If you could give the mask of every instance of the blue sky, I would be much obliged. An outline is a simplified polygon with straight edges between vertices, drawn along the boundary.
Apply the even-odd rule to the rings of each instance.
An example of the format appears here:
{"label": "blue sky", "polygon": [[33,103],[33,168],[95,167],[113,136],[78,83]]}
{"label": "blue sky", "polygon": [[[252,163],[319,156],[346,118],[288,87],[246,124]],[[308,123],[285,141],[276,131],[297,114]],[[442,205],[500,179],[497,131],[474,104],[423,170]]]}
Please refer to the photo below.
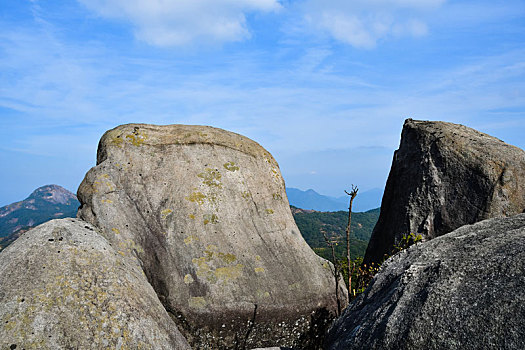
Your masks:
{"label": "blue sky", "polygon": [[525,149],[525,1],[503,0],[330,0],[80,0],[76,1],[4,0],[0,4],[0,161],[4,170],[0,173],[0,206],[22,199],[38,186],[55,182],[75,192],[87,170],[95,164],[97,142],[104,131],[120,124],[134,122],[162,124],[182,123],[211,125],[243,134],[259,142],[276,157],[288,186],[339,196],[353,183],[363,190],[384,186],[405,117],[462,123]]}

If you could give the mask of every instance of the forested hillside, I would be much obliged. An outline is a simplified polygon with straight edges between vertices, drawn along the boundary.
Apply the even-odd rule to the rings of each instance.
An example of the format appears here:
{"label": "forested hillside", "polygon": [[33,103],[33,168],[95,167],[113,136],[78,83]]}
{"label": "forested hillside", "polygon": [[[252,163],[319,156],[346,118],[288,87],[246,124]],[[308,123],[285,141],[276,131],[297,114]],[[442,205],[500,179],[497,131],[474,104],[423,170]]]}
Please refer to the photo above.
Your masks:
{"label": "forested hillside", "polygon": [[[346,228],[348,220],[348,211],[326,212],[320,212],[300,209],[292,206],[292,212],[298,227],[306,241],[317,254],[325,258],[331,258],[331,253],[326,243],[322,232],[324,231],[328,239],[334,243],[337,257],[341,258],[346,255]],[[358,257],[363,257],[373,229],[379,217],[379,208],[364,212],[352,213],[351,238],[351,254],[352,258]]]}

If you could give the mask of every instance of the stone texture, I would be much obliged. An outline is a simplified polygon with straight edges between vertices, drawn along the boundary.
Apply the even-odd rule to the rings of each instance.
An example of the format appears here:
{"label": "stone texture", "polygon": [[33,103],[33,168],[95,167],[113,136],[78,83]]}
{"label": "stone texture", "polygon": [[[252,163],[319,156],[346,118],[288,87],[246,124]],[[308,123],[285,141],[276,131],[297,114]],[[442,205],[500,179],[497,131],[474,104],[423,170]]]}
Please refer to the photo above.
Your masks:
{"label": "stone texture", "polygon": [[463,349],[525,349],[525,303],[525,213],[513,217],[489,219],[476,224],[462,227],[451,233],[411,247],[387,260],[369,288],[349,307],[333,326],[327,338],[326,349]]}
{"label": "stone texture", "polygon": [[134,260],[128,260],[120,254],[90,225],[77,219],[60,219],[45,223],[25,233],[10,246],[0,253],[0,349],[191,349],[164,309],[140,268]]}
{"label": "stone texture", "polygon": [[[272,156],[257,143],[240,135],[211,127],[174,125],[162,126],[131,124],[121,126],[107,132],[100,141],[96,166],[89,171],[79,188],[78,195],[81,205],[79,216],[102,230],[105,236],[125,256],[136,257],[160,299],[192,346],[209,349],[278,346],[316,347],[336,308],[335,285],[328,263],[314,254],[302,237],[293,220],[279,168]],[[339,295],[346,296],[342,288]]]}
{"label": "stone texture", "polygon": [[498,139],[461,125],[443,122],[419,121],[408,119],[404,125],[399,149],[395,153],[382,202],[379,220],[375,227],[364,259],[365,263],[378,262],[382,261],[385,254],[390,254],[394,243],[407,233],[420,233],[427,240],[440,236],[466,224],[471,224],[489,218],[507,216],[525,212],[525,152]]}

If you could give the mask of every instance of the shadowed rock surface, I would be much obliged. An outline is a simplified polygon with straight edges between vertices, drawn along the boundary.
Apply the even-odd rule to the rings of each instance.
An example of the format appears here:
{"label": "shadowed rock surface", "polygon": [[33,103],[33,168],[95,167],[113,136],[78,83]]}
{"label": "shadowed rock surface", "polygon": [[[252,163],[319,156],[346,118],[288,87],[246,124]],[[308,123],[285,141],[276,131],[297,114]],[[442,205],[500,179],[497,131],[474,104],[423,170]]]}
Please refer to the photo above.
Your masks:
{"label": "shadowed rock surface", "polygon": [[400,239],[404,233],[421,233],[425,241],[452,231],[459,227],[493,217],[503,217],[525,212],[525,152],[498,139],[464,126],[445,122],[419,121],[408,119],[404,125],[399,149],[395,152],[381,207],[381,214],[372,234],[364,259],[364,263],[381,262],[386,254],[390,254],[395,241]]}
{"label": "shadowed rock surface", "polygon": [[525,213],[511,217],[491,219],[472,225],[462,227],[453,232],[424,243],[413,246],[387,260],[369,288],[348,308],[332,327],[326,340],[326,349],[525,349],[525,303]]}
{"label": "shadowed rock surface", "polygon": [[[272,156],[257,143],[240,135],[211,127],[174,125],[162,126],[132,124],[121,126],[107,132],[100,141],[96,166],[89,171],[79,188],[78,195],[81,205],[78,216],[100,228],[108,240],[125,256],[137,258],[160,299],[192,346],[196,348],[247,348],[271,346],[316,347],[336,309],[335,285],[328,263],[314,254],[302,237],[292,217],[279,168]],[[345,299],[345,292],[341,287],[340,296]]]}
{"label": "shadowed rock surface", "polygon": [[0,349],[100,349],[104,348],[121,349],[191,349],[164,309],[140,268],[135,261],[127,259],[121,255],[90,225],[78,219],[60,219],[45,223],[25,233],[0,254]]}

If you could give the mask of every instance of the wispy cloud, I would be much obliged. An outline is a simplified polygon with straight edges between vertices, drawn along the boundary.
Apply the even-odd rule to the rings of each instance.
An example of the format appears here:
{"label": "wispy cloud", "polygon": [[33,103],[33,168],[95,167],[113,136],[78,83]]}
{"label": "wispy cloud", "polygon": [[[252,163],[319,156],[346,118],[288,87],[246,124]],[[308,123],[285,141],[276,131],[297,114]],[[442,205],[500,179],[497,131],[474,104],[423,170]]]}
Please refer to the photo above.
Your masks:
{"label": "wispy cloud", "polygon": [[193,0],[189,1],[157,0],[78,0],[91,10],[103,17],[122,19],[131,23],[135,29],[135,33],[138,38],[150,44],[160,46],[177,46],[190,44],[196,41],[203,41],[217,43],[242,40],[251,36],[246,21],[246,14],[256,12],[268,12],[280,10],[281,6],[277,0]]}
{"label": "wispy cloud", "polygon": [[267,65],[274,57],[271,52],[230,54],[211,60],[184,62],[166,58],[126,55],[114,56],[112,50],[87,43],[79,46],[62,42],[51,32],[3,31],[2,38],[4,55],[0,60],[0,67],[6,76],[0,92],[0,106],[24,113],[37,125],[44,122],[64,126],[81,122],[101,132],[117,124],[136,121],[164,124],[174,123],[209,124],[239,132],[257,140],[276,153],[291,155],[298,149],[305,152],[326,148],[338,149],[373,145],[396,148],[403,118],[443,119],[466,123],[474,121],[482,113],[495,109],[522,106],[525,69],[525,52],[517,50],[504,54],[473,59],[467,64],[428,69],[425,73],[407,71],[390,73],[395,83],[384,82],[379,74],[371,74],[378,68],[364,66],[348,71],[340,71],[345,58],[324,47],[305,49],[277,66]]}
{"label": "wispy cloud", "polygon": [[314,29],[326,33],[338,41],[355,47],[368,49],[376,47],[378,41],[391,37],[400,37],[405,36],[420,37],[427,34],[428,28],[425,19],[429,12],[434,11],[444,4],[446,0],[359,0],[355,1],[337,0],[326,1],[322,0],[308,0],[299,6],[305,21],[304,28],[308,30]]}

